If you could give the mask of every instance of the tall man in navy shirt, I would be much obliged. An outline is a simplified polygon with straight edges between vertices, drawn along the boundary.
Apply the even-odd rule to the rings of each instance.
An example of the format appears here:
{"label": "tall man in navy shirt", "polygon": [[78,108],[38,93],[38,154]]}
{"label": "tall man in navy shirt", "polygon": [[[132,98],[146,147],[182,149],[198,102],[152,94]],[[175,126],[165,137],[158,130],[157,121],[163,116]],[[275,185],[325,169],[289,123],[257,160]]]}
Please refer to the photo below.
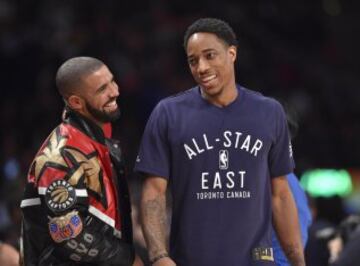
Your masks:
{"label": "tall man in navy shirt", "polygon": [[[162,100],[153,111],[148,121],[134,170],[146,174],[142,195],[141,210],[143,227],[152,265],[217,266],[275,265],[271,244],[272,220],[286,254],[293,265],[305,265],[295,204],[285,175],[293,171],[293,161],[286,120],[282,107],[277,101],[237,85],[235,81],[234,63],[237,55],[237,42],[235,34],[228,24],[218,19],[207,18],[197,20],[187,29],[184,39],[184,45],[191,72],[198,86],[172,97]],[[172,196],[172,216],[169,251],[166,242],[166,191],[169,186]]]}

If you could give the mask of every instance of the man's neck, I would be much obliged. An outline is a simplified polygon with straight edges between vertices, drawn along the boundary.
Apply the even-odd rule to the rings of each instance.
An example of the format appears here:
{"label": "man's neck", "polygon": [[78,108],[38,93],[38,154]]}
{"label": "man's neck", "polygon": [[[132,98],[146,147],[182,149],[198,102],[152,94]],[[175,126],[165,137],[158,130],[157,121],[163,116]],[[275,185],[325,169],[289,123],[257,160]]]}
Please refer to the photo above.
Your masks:
{"label": "man's neck", "polygon": [[204,99],[208,101],[212,104],[218,107],[225,107],[235,101],[238,95],[238,91],[236,87],[236,84],[234,84],[234,85],[225,89],[220,93],[212,96],[205,93],[201,90],[201,95]]}
{"label": "man's neck", "polygon": [[81,110],[77,111],[74,110],[74,112],[75,112],[86,118],[86,119],[90,121],[94,124],[101,128],[103,128],[104,124],[104,123],[99,121],[96,119],[91,115],[87,112],[79,111]]}
{"label": "man's neck", "polygon": [[65,123],[68,123],[77,128],[84,133],[93,139],[101,143],[104,143],[105,139],[104,138],[104,133],[103,126],[100,126],[91,119],[90,119],[79,112],[69,109],[67,114],[65,115],[64,120]]}

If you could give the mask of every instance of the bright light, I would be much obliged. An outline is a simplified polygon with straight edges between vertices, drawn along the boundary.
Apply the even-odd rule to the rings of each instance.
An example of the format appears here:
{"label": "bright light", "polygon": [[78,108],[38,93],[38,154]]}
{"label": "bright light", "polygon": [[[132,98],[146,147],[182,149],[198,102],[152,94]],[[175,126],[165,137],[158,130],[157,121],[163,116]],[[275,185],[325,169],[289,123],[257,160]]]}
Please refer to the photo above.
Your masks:
{"label": "bright light", "polygon": [[313,169],[305,172],[301,177],[301,186],[313,197],[329,197],[337,195],[343,197],[348,196],[352,191],[352,183],[350,174],[346,170],[324,169]]}

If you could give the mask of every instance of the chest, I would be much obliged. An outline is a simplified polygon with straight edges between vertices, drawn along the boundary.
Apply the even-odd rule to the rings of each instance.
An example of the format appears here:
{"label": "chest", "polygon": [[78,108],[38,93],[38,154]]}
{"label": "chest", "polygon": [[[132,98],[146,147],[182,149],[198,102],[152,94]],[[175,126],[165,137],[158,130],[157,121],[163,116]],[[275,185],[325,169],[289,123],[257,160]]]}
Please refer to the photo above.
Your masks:
{"label": "chest", "polygon": [[224,158],[230,153],[240,156],[251,157],[260,157],[266,155],[275,139],[274,126],[268,118],[259,114],[251,115],[239,111],[225,112],[213,112],[213,110],[203,109],[203,110],[179,112],[172,117],[171,126],[169,127],[168,138],[174,153],[181,154],[186,158],[190,160],[201,157],[209,152],[214,153]]}

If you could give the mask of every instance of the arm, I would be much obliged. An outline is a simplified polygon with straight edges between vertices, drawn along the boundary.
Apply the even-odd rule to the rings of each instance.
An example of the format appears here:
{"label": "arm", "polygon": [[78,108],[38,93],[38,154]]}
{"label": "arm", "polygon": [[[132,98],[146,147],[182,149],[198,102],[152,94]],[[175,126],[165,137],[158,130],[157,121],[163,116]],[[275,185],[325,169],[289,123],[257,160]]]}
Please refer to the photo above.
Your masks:
{"label": "arm", "polygon": [[[22,204],[22,208],[24,220],[23,225],[24,261],[26,265],[48,265],[58,262],[65,262],[78,261],[103,265],[106,261],[106,265],[130,265],[133,261],[133,248],[131,244],[118,237],[115,233],[114,228],[89,212],[88,193],[83,183],[80,181],[72,186],[68,184],[65,189],[61,180],[61,186],[57,187],[52,183],[47,186],[36,187],[31,183],[27,183]],[[51,201],[56,202],[59,192],[62,197],[75,198],[69,209],[53,209]],[[53,193],[48,193],[44,191],[51,187],[53,188]]]}
{"label": "arm", "polygon": [[19,253],[15,248],[8,244],[0,242],[0,265],[7,266],[14,266],[19,265]]}
{"label": "arm", "polygon": [[[108,265],[130,265],[133,260],[133,249],[131,245],[120,239],[114,236],[114,229],[90,214],[82,206],[73,206],[72,210],[57,215],[46,210],[45,204],[40,205],[40,199],[38,203],[22,207],[24,221],[22,224],[22,239],[24,254],[23,260],[25,265],[50,265],[54,263],[71,263],[71,261],[78,261],[92,263],[100,265],[106,261]],[[30,198],[25,198],[22,202],[29,200],[36,200],[39,198],[34,198],[35,194]],[[78,203],[81,203],[86,197],[77,198]],[[28,184],[25,190],[26,194],[32,186]],[[40,195],[41,202],[43,197]],[[47,218],[51,215],[50,219]]]}
{"label": "arm", "polygon": [[[168,252],[166,246],[166,233],[167,229],[166,218],[166,196],[167,180],[160,177],[153,177],[153,176],[145,179],[143,187],[141,203],[141,212],[142,226],[146,242],[147,243],[150,261],[158,258],[152,265],[169,265],[167,266],[176,265],[168,256]],[[162,255],[165,257],[160,258]]]}
{"label": "arm", "polygon": [[139,256],[140,255],[135,254],[135,258],[133,263],[132,266],[144,266],[144,264],[142,260]]}
{"label": "arm", "polygon": [[292,265],[297,266],[301,266],[305,265],[303,250],[301,240],[300,229],[298,221],[298,217],[295,203],[292,194],[288,185],[286,176],[281,176],[272,179],[272,196],[273,218],[274,228],[276,232],[282,247],[288,259]]}

